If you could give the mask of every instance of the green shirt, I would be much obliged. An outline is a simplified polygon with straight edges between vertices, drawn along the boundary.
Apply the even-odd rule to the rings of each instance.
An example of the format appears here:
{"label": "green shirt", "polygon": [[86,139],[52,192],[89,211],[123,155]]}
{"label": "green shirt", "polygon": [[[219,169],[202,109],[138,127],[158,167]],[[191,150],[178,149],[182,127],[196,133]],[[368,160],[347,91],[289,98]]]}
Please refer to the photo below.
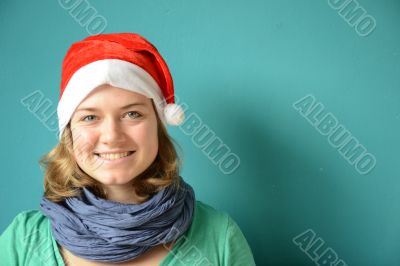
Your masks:
{"label": "green shirt", "polygon": [[[193,221],[190,227],[182,236],[178,238],[174,246],[160,264],[160,266],[175,265],[230,265],[250,266],[255,264],[251,250],[242,232],[234,220],[225,212],[221,212],[216,210],[210,206],[196,200]],[[22,212],[16,216],[12,222],[0,237],[0,264],[6,266],[18,265],[31,266],[47,265],[52,266],[64,266],[63,260],[58,248],[57,243],[52,234],[50,220],[38,210],[30,210]]]}

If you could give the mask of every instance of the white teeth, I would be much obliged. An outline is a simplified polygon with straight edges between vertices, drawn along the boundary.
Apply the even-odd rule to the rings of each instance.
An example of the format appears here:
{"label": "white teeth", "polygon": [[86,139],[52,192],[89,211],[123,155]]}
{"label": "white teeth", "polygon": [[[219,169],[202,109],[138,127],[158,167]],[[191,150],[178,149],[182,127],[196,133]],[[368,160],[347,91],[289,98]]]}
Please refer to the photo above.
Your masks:
{"label": "white teeth", "polygon": [[113,160],[128,156],[131,153],[129,152],[125,152],[123,153],[106,154],[98,154],[99,157],[110,160]]}

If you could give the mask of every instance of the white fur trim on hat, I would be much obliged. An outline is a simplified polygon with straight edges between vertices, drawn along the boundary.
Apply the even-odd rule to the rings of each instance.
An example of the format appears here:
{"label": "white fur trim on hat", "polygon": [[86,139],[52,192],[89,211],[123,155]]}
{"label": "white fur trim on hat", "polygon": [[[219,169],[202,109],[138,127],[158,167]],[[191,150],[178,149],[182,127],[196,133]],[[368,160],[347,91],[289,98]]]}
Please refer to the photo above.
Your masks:
{"label": "white fur trim on hat", "polygon": [[[164,110],[167,105],[162,92],[157,83],[147,71],[137,65],[118,59],[105,59],[92,62],[82,67],[75,72],[69,81],[58,104],[57,112],[59,121],[59,138],[61,139],[62,134],[65,127],[70,120],[75,110],[91,91],[103,84],[106,84],[142,94],[154,100],[157,111],[161,120],[165,126],[168,124],[175,125],[184,118],[179,114],[179,108],[168,109]],[[164,111],[168,114],[166,119]],[[173,118],[175,113],[178,118]]]}

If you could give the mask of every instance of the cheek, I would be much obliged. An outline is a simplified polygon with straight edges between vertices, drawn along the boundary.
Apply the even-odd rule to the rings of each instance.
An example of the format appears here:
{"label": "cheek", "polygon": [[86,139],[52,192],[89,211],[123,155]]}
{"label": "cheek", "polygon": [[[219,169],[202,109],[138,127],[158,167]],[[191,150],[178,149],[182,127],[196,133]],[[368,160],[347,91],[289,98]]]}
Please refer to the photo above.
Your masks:
{"label": "cheek", "polygon": [[130,135],[135,142],[136,142],[139,147],[141,146],[144,149],[151,150],[158,149],[157,125],[156,125],[149,123],[150,124],[146,124],[139,128],[134,128],[136,129],[132,130]]}
{"label": "cheek", "polygon": [[74,153],[75,157],[80,158],[86,157],[87,156],[92,153],[92,152],[94,148],[94,134],[84,130],[77,130],[77,131],[73,133],[73,145]]}

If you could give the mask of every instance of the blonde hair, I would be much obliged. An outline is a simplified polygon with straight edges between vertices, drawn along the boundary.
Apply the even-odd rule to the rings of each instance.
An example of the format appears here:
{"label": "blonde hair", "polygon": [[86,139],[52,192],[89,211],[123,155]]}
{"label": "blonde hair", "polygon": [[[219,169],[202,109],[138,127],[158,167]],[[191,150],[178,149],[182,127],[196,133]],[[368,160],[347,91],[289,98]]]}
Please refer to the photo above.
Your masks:
{"label": "blonde hair", "polygon": [[[41,157],[39,161],[40,166],[45,169],[44,178],[44,196],[48,199],[54,202],[58,202],[62,201],[67,197],[73,197],[78,195],[83,187],[90,188],[95,195],[106,199],[106,194],[101,183],[84,172],[77,163],[73,155],[72,134],[70,123],[65,128],[59,143],[49,152]],[[156,113],[158,129],[158,140],[159,144],[158,153],[152,164],[143,172],[133,179],[133,184],[136,194],[140,197],[142,202],[150,196],[163,188],[172,184],[179,186],[179,174],[182,163],[174,145],[180,146],[169,136],[165,127],[161,121],[155,108],[153,100],[152,101],[153,109]]]}

